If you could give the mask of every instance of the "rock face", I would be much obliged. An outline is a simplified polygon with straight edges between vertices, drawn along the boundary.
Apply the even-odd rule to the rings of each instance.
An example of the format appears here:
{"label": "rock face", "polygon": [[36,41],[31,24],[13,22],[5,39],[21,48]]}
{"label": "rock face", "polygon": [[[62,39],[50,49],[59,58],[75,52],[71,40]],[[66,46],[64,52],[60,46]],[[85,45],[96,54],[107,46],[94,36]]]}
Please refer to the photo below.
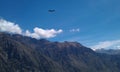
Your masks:
{"label": "rock face", "polygon": [[93,51],[89,48],[85,47],[82,45],[76,42],[67,42],[67,41],[62,43],[58,42],[51,42],[47,40],[43,39],[38,40],[31,38],[19,35],[3,33],[0,33],[0,72],[120,72],[120,56],[118,55],[110,55],[97,53]]}

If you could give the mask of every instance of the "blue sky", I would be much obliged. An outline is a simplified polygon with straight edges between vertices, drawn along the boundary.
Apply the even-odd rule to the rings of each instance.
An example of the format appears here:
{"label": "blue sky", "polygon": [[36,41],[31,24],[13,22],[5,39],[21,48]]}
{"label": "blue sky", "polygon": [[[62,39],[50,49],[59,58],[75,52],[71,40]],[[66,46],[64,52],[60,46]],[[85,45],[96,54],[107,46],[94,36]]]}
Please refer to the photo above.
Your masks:
{"label": "blue sky", "polygon": [[[45,29],[51,29],[58,30],[59,32],[56,32],[60,34],[58,34],[49,39],[49,40],[54,41],[77,41],[89,47],[93,47],[101,45],[108,45],[109,42],[110,45],[106,47],[107,49],[107,47],[111,48],[111,46],[114,48],[113,46],[117,45],[117,47],[120,47],[120,41],[119,43],[120,37],[120,0],[0,0],[0,17],[5,20],[12,22],[19,25],[19,27],[21,27],[23,31],[28,30],[31,32],[33,32],[33,30],[35,27]],[[57,10],[53,13],[49,13],[48,10],[50,9],[54,9]],[[61,33],[59,30],[63,30],[62,31]],[[108,42],[107,44],[104,43]],[[112,42],[117,42],[115,43]]]}

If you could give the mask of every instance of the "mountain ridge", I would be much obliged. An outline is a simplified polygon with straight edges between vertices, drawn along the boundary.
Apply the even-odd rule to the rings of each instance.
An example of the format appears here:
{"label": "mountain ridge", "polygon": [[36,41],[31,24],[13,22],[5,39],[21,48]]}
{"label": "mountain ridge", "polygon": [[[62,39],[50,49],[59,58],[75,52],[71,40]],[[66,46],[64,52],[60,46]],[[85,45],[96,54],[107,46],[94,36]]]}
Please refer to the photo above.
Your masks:
{"label": "mountain ridge", "polygon": [[98,49],[94,51],[98,53],[103,53],[111,55],[120,55],[120,49]]}
{"label": "mountain ridge", "polygon": [[66,42],[68,41],[62,42],[51,42],[45,39],[36,40],[36,39],[16,34],[0,33],[0,72],[119,72],[120,70],[120,64],[119,59],[120,61],[120,56],[118,55],[110,55],[97,53],[92,50],[91,49],[84,46],[79,43],[75,42]]}

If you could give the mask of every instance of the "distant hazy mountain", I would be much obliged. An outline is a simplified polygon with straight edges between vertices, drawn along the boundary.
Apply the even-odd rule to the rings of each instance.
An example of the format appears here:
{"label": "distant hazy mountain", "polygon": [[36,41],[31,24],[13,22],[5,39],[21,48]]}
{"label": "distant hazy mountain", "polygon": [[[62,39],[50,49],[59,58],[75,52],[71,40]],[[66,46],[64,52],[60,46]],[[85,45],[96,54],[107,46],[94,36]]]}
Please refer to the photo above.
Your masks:
{"label": "distant hazy mountain", "polygon": [[120,72],[120,56],[118,55],[114,55],[100,54],[95,52],[89,48],[88,48],[84,46],[79,43],[75,42],[55,42],[51,42],[47,40],[43,39],[37,40],[36,39],[14,34],[15,35],[4,33],[0,33],[0,72]]}
{"label": "distant hazy mountain", "polygon": [[119,54],[120,56],[120,49],[97,49],[96,52],[100,53],[104,53],[112,55]]}

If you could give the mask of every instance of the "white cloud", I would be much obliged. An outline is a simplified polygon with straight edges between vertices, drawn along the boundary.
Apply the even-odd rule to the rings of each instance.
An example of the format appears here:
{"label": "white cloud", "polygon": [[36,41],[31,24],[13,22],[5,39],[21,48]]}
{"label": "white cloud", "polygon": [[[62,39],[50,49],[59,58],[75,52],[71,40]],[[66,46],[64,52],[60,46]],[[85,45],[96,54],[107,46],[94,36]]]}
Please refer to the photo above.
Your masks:
{"label": "white cloud", "polygon": [[25,34],[27,35],[25,36],[30,36],[30,37],[38,39],[43,38],[50,38],[54,37],[58,34],[62,32],[61,28],[60,30],[48,29],[45,30],[41,28],[36,27],[32,30],[35,32],[31,33],[28,29]]}
{"label": "white cloud", "polygon": [[80,30],[78,27],[77,29],[72,29],[68,31],[72,32],[79,32]]}
{"label": "white cloud", "polygon": [[120,44],[115,46],[114,45],[114,49],[120,49]]}
{"label": "white cloud", "polygon": [[19,25],[12,22],[7,21],[3,19],[0,19],[0,31],[5,32],[13,33],[20,34],[22,33],[22,30],[19,26]]}
{"label": "white cloud", "polygon": [[107,49],[111,48],[116,49],[120,48],[120,46],[117,45],[120,45],[120,40],[116,40],[112,41],[106,41],[100,42],[97,44],[90,47],[94,50],[99,49],[103,49],[101,48],[106,49]]}
{"label": "white cloud", "polygon": [[28,30],[27,29],[24,33],[22,30],[19,26],[19,25],[9,21],[2,19],[0,19],[0,31],[3,32],[7,32],[11,33],[24,35],[27,36],[38,39],[43,38],[51,38],[56,36],[56,35],[61,33],[62,32],[64,31],[61,29],[57,30],[53,29],[45,29],[47,30],[40,28],[36,27],[33,29],[33,33],[32,33]]}

